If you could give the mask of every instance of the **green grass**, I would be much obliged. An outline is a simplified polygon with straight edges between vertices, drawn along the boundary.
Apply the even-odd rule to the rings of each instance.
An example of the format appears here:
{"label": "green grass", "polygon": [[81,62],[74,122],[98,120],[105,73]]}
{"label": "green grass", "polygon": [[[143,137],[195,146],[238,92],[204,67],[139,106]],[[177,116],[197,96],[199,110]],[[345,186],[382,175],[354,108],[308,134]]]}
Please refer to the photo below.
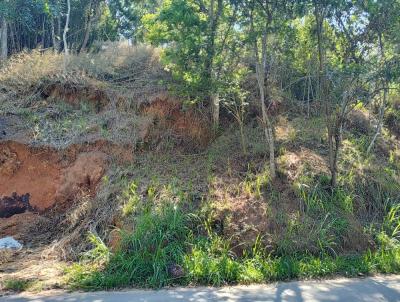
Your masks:
{"label": "green grass", "polygon": [[[144,262],[136,268],[128,265],[130,257],[124,258],[121,254],[112,260],[112,266],[104,271],[87,272],[82,265],[76,267],[70,273],[74,274],[74,288],[93,289],[107,289],[131,286],[137,286],[157,288],[168,285],[206,285],[219,286],[231,284],[245,284],[292,280],[296,279],[325,278],[339,275],[349,277],[379,273],[400,273],[400,248],[388,250],[369,251],[361,255],[324,256],[318,257],[309,255],[276,257],[269,255],[254,255],[239,259],[233,255],[222,242],[216,243],[214,238],[212,241],[197,243],[189,253],[178,255],[182,257],[179,262],[183,260],[185,275],[177,281],[168,276],[165,259],[180,259],[164,255],[162,260],[149,263]],[[79,275],[86,278],[75,278]],[[137,260],[130,263],[138,264]],[[143,265],[148,266],[147,270]]]}
{"label": "green grass", "polygon": [[34,283],[32,280],[24,279],[8,279],[4,281],[3,286],[3,290],[6,290],[20,292],[24,291],[30,288]]}
{"label": "green grass", "polygon": [[[120,248],[112,254],[103,243],[94,237],[90,240],[95,249],[85,255],[81,262],[74,265],[67,271],[68,283],[70,287],[90,290],[129,287],[143,287],[158,288],[177,285],[207,285],[220,286],[230,284],[245,284],[315,278],[326,278],[339,275],[351,277],[379,273],[400,273],[400,213],[399,200],[393,197],[398,190],[398,183],[393,181],[398,172],[374,171],[373,177],[363,178],[361,182],[359,171],[354,169],[341,173],[338,188],[333,191],[329,190],[329,176],[303,174],[294,186],[296,196],[293,201],[300,203],[298,209],[293,205],[287,212],[281,202],[280,192],[272,187],[268,174],[257,161],[249,162],[247,172],[234,173],[235,163],[225,156],[222,160],[223,145],[237,146],[235,139],[225,137],[218,140],[209,152],[198,157],[165,157],[149,155],[139,158],[131,179],[126,179],[126,190],[121,190],[121,208],[124,219],[129,221],[133,229],[132,233],[123,233]],[[240,178],[234,196],[245,193],[248,198],[256,198],[275,208],[275,221],[279,229],[278,237],[272,237],[272,244],[266,248],[258,238],[251,250],[246,249],[243,255],[237,255],[230,239],[220,230],[211,230],[213,212],[210,208],[216,195],[212,186],[212,181],[224,176],[217,174],[219,170],[227,169],[228,175]],[[208,195],[198,191],[192,187],[200,184],[203,189],[208,184]],[[363,206],[372,208],[375,216],[364,216]],[[171,268],[179,268],[182,273],[178,277],[171,272]],[[250,153],[258,149],[249,145]],[[353,144],[363,146],[361,141],[354,141]],[[356,149],[358,155],[364,151]]]}
{"label": "green grass", "polygon": [[98,262],[93,262],[77,264],[68,270],[69,276],[69,283],[74,287],[90,289],[123,287],[135,285],[137,286],[159,288],[174,283],[174,278],[169,272],[171,267],[181,265],[190,233],[187,227],[187,217],[177,205],[167,204],[169,205],[162,205],[155,209],[145,208],[139,217],[137,217],[133,234],[123,234],[122,244],[122,248],[110,257],[105,266],[102,270],[98,270],[99,267]]}
{"label": "green grass", "polygon": [[[110,257],[107,249],[102,243],[92,239],[95,245],[89,262],[84,261],[71,267],[68,271],[68,283],[71,287],[90,290],[99,289],[108,289],[135,286],[157,288],[172,285],[208,285],[219,286],[231,284],[248,284],[297,279],[324,278],[339,275],[350,277],[380,273],[400,273],[400,246],[398,241],[383,231],[377,235],[378,250],[373,251],[369,250],[361,254],[333,255],[326,253],[317,256],[309,253],[297,254],[287,254],[279,256],[266,252],[258,239],[253,248],[241,257],[237,257],[233,251],[229,241],[208,230],[208,235],[194,236],[189,227],[191,219],[178,208],[167,203],[156,210],[145,210],[137,220],[137,226],[134,232],[124,237],[122,248]],[[182,268],[183,275],[177,277],[172,275],[168,269],[172,265]],[[388,232],[392,232],[399,224],[391,225]],[[394,217],[390,211],[388,218]]]}

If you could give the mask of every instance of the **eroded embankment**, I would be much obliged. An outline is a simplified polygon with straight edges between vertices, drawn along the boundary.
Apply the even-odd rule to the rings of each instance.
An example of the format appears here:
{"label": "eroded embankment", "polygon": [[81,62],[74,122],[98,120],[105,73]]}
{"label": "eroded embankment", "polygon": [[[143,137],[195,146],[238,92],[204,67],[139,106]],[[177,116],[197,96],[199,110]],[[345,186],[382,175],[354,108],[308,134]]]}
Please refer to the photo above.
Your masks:
{"label": "eroded embankment", "polygon": [[74,200],[82,194],[93,195],[99,182],[106,171],[108,159],[108,155],[95,145],[91,148],[80,148],[76,145],[61,151],[47,147],[34,148],[14,141],[0,142],[0,218],[0,236],[11,235],[15,236],[15,229],[19,222],[24,223],[32,217],[26,213],[36,214],[42,214],[51,209],[57,208],[58,211],[65,211]]}

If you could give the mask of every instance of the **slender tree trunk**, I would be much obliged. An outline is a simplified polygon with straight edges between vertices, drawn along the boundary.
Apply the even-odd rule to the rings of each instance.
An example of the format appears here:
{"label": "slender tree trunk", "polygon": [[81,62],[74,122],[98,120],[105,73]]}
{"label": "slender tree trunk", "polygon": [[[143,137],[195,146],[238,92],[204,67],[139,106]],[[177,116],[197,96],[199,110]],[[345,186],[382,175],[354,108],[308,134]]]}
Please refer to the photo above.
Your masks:
{"label": "slender tree trunk", "polygon": [[2,18],[1,23],[1,28],[0,32],[1,38],[1,42],[0,59],[2,60],[6,60],[8,55],[8,27],[7,20],[4,18]]}
{"label": "slender tree trunk", "polygon": [[79,52],[84,51],[85,51],[90,36],[92,24],[92,15],[93,1],[90,1],[89,6],[88,13],[85,24],[85,32],[83,41],[81,46]]}
{"label": "slender tree trunk", "polygon": [[62,28],[61,23],[61,17],[59,16],[57,16],[57,35],[60,39],[61,35],[61,26]]}
{"label": "slender tree trunk", "polygon": [[217,7],[215,11],[215,0],[211,0],[209,10],[209,37],[207,45],[207,55],[205,64],[205,68],[206,76],[210,83],[211,87],[210,86],[211,92],[209,97],[212,109],[213,126],[216,130],[219,125],[219,121],[220,101],[218,93],[215,91],[214,82],[215,79],[214,70],[215,45],[215,41],[219,23],[219,19],[222,13],[223,7],[223,0],[217,0]]}
{"label": "slender tree trunk", "polygon": [[[268,24],[266,24],[263,32],[261,44],[261,57],[260,59],[258,43],[256,39],[254,41],[254,54],[256,61],[256,73],[260,96],[260,102],[262,113],[262,122],[266,139],[269,146],[269,157],[270,175],[272,179],[275,179],[276,175],[275,153],[275,149],[274,134],[273,127],[270,119],[268,115],[267,108],[265,103],[266,99],[265,78],[266,61],[267,51],[267,30]],[[251,30],[254,34],[254,26],[252,16],[251,19]]]}
{"label": "slender tree trunk", "polygon": [[83,42],[81,46],[80,52],[81,51],[85,51],[87,46],[87,42],[88,43],[91,31],[92,23],[90,20],[85,31],[85,34]]}
{"label": "slender tree trunk", "polygon": [[46,43],[46,30],[45,26],[46,18],[44,14],[42,22],[42,38],[41,45],[42,43],[41,48],[44,49],[45,49]]}
{"label": "slender tree trunk", "polygon": [[66,21],[63,34],[64,50],[65,54],[64,55],[64,72],[66,71],[67,67],[67,62],[69,54],[69,52],[67,40],[67,33],[69,29],[69,24],[71,7],[70,0],[67,0],[67,10]]}
{"label": "slender tree trunk", "polygon": [[318,58],[319,62],[318,71],[318,83],[317,96],[319,103],[324,105],[325,114],[328,139],[329,159],[329,167],[331,175],[331,188],[334,189],[337,184],[337,166],[338,154],[340,146],[340,135],[338,135],[338,130],[339,131],[337,123],[335,126],[335,120],[332,116],[332,107],[327,97],[327,85],[325,67],[325,52],[323,40],[323,34],[324,14],[323,9],[319,3],[315,0],[314,1],[314,13],[317,30],[317,36]]}
{"label": "slender tree trunk", "polygon": [[100,18],[101,16],[101,5],[100,1],[96,0],[92,0],[90,4],[89,14],[86,26],[85,27],[85,34],[84,38],[80,51],[84,51],[86,50],[93,27]]}
{"label": "slender tree trunk", "polygon": [[59,52],[60,47],[58,37],[56,37],[55,28],[54,18],[52,16],[51,18],[51,32],[53,47],[54,52],[57,53]]}
{"label": "slender tree trunk", "polygon": [[342,140],[342,136],[343,120],[342,116],[336,116],[336,121],[335,126],[331,128],[331,133],[329,138],[330,150],[330,160],[331,182],[331,186],[333,190],[337,185],[338,165],[338,161]]}
{"label": "slender tree trunk", "polygon": [[241,140],[242,150],[244,155],[246,155],[248,154],[246,140],[245,141],[244,124],[242,120],[240,122],[239,120],[239,125]]}
{"label": "slender tree trunk", "polygon": [[[388,99],[388,82],[387,80],[384,76],[382,79],[382,86],[383,92],[382,101],[379,109],[378,124],[377,129],[375,133],[367,150],[367,154],[369,154],[374,146],[375,143],[382,131],[384,119],[384,117],[387,105]],[[382,39],[382,35],[380,32],[378,37],[380,50],[381,60],[381,65],[383,66],[385,62],[385,54],[384,47]]]}
{"label": "slender tree trunk", "polygon": [[310,85],[311,87],[310,82],[311,80],[310,75],[307,80],[307,118],[310,118]]}
{"label": "slender tree trunk", "polygon": [[22,51],[21,50],[21,38],[19,32],[19,26],[18,29],[16,25],[14,22],[12,26],[13,28],[14,36],[16,40],[16,52]]}
{"label": "slender tree trunk", "polygon": [[257,76],[257,80],[259,88],[260,96],[260,101],[262,112],[262,122],[266,139],[269,146],[269,161],[271,177],[273,180],[276,176],[275,155],[274,132],[273,134],[272,124],[268,115],[268,114],[265,102],[265,86],[264,68],[262,68],[262,64],[256,62]]}
{"label": "slender tree trunk", "polygon": [[211,96],[212,111],[213,121],[213,125],[216,130],[219,126],[220,101],[218,93],[213,93]]}
{"label": "slender tree trunk", "polygon": [[11,53],[16,53],[18,52],[17,47],[15,36],[15,32],[13,23],[11,23],[9,27],[10,31],[11,45]]}

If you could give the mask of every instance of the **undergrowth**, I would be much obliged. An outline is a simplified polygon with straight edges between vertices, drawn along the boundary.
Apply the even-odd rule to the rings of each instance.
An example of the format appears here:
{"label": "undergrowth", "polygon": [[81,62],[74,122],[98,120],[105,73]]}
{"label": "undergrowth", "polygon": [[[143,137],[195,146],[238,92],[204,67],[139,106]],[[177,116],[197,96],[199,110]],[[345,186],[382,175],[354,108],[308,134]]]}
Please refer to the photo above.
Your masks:
{"label": "undergrowth", "polygon": [[[300,175],[293,182],[279,183],[271,181],[267,170],[255,160],[262,149],[256,143],[248,148],[253,158],[246,162],[248,168],[235,158],[235,149],[238,143],[237,138],[225,136],[216,140],[206,153],[193,157],[164,156],[148,154],[137,159],[137,166],[133,167],[132,178],[126,181],[120,197],[121,212],[131,231],[121,230],[121,241],[117,248],[110,249],[96,236],[91,236],[92,251],[83,255],[81,261],[66,270],[67,283],[70,287],[89,290],[128,287],[145,287],[158,288],[177,285],[210,285],[245,284],[297,279],[322,278],[341,275],[350,277],[378,273],[400,273],[400,209],[398,195],[397,171],[389,166],[382,170],[374,166],[375,158],[365,156],[364,140],[350,140],[342,156],[342,164],[348,165],[340,175],[338,187],[332,191],[329,187],[329,177],[322,173],[316,173],[305,166]],[[258,231],[258,237],[250,237],[253,241],[238,252],[238,242],[227,236],[227,230],[234,221],[228,212],[237,209],[229,207],[241,198],[245,198],[247,204],[255,201],[265,204],[267,213],[256,217],[272,219],[275,226],[275,233]],[[257,230],[258,225],[237,225],[238,229],[245,227]],[[216,210],[225,215],[225,220],[216,214]],[[258,130],[251,130],[254,136],[259,135]],[[285,194],[291,193],[289,201],[285,199]],[[208,194],[203,191],[208,181]],[[220,210],[217,205],[216,198],[220,198]],[[227,158],[227,149],[232,149]],[[287,151],[283,147],[282,156]]]}
{"label": "undergrowth", "polygon": [[[336,247],[340,245],[339,239],[349,226],[338,213],[351,211],[342,191],[338,191],[329,197],[332,204],[329,209],[339,208],[317,222],[315,238],[320,245],[318,250],[296,250],[288,244],[285,251],[282,244],[274,251],[269,251],[263,246],[260,235],[256,240],[252,248],[245,251],[242,256],[237,255],[229,239],[215,233],[208,222],[203,222],[200,216],[186,213],[183,206],[184,198],[178,198],[176,203],[166,200],[149,202],[137,199],[130,209],[137,213],[128,217],[133,220],[135,227],[133,232],[121,232],[122,238],[119,248],[113,252],[99,239],[92,234],[89,238],[94,248],[83,256],[80,262],[67,269],[67,282],[71,287],[89,290],[118,288],[135,286],[157,288],[174,285],[207,285],[220,286],[230,284],[245,284],[297,279],[321,278],[339,275],[351,277],[376,273],[400,273],[400,209],[398,205],[389,208],[382,224],[374,231],[376,246],[361,253],[339,253]],[[309,195],[305,194],[304,199],[307,205],[307,213],[318,214],[327,211],[326,204],[319,204],[315,195],[321,194],[314,190]],[[186,196],[175,191],[176,196]],[[131,190],[135,191],[137,187],[131,186]]]}
{"label": "undergrowth", "polygon": [[[129,239],[125,238],[125,244],[130,242],[131,248],[114,254],[105,266],[96,266],[96,262],[76,264],[68,269],[68,282],[72,288],[77,288],[89,290],[117,288],[135,286],[158,288],[169,285],[208,285],[219,286],[231,284],[246,284],[297,279],[321,278],[339,275],[351,277],[376,273],[400,273],[400,246],[397,244],[393,246],[387,242],[388,238],[381,233],[383,244],[377,251],[368,251],[362,254],[332,256],[327,254],[318,257],[308,254],[298,255],[276,256],[268,254],[256,247],[242,258],[237,258],[232,251],[229,242],[216,235],[194,240],[189,234],[184,226],[173,223],[171,227],[163,226],[164,220],[155,222],[156,226],[148,230],[147,235],[156,237],[149,241],[145,239],[138,242],[137,237],[141,230]],[[179,267],[183,275],[173,276],[169,269],[173,267]]]}

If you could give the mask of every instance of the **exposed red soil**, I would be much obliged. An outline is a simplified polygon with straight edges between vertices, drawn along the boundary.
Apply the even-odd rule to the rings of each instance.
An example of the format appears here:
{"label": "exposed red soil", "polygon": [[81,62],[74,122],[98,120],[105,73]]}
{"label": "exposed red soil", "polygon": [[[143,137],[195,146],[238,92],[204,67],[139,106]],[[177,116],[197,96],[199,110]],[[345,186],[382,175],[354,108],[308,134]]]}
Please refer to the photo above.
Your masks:
{"label": "exposed red soil", "polygon": [[80,86],[75,83],[52,83],[44,88],[42,93],[44,98],[48,98],[60,101],[60,100],[70,104],[74,106],[79,106],[82,101],[86,101],[94,105],[97,111],[99,111],[110,102],[109,98],[106,92],[100,88],[89,84]]}
{"label": "exposed red soil", "polygon": [[0,143],[0,197],[11,196],[14,192],[19,195],[30,194],[30,205],[40,210],[44,210],[50,207],[54,204],[54,197],[58,188],[61,183],[61,175],[62,167],[59,155],[49,148],[32,149],[22,144],[14,142]]}
{"label": "exposed red soil", "polygon": [[[72,206],[75,199],[82,195],[91,196],[95,194],[97,185],[105,174],[108,162],[108,155],[100,150],[111,152],[116,149],[110,145],[102,142],[80,146],[76,145],[64,150],[57,150],[45,147],[36,148],[12,141],[0,143],[0,199],[6,207],[12,200],[25,199],[28,195],[29,203],[26,207],[26,212],[21,211],[5,218],[0,218],[0,236],[13,236],[18,239],[29,239],[30,227],[46,218],[40,215],[50,210],[62,213]],[[5,215],[14,209],[5,209]]]}
{"label": "exposed red soil", "polygon": [[72,200],[83,190],[93,192],[96,186],[104,174],[105,172],[107,157],[105,153],[99,152],[92,152],[90,153],[83,153],[79,155],[73,165],[65,169],[61,177],[61,181],[53,198],[54,202],[61,203]]}
{"label": "exposed red soil", "polygon": [[89,193],[95,192],[96,186],[106,171],[107,161],[108,157],[106,153],[99,151],[89,151],[89,149],[95,150],[96,145],[90,145],[83,147],[73,146],[66,150],[60,151],[50,148],[43,147],[37,148],[29,147],[23,144],[11,141],[0,143],[0,197],[5,199],[11,196],[23,196],[29,193],[29,204],[36,212],[42,212],[54,206],[55,203],[64,204],[71,201],[82,192]]}

